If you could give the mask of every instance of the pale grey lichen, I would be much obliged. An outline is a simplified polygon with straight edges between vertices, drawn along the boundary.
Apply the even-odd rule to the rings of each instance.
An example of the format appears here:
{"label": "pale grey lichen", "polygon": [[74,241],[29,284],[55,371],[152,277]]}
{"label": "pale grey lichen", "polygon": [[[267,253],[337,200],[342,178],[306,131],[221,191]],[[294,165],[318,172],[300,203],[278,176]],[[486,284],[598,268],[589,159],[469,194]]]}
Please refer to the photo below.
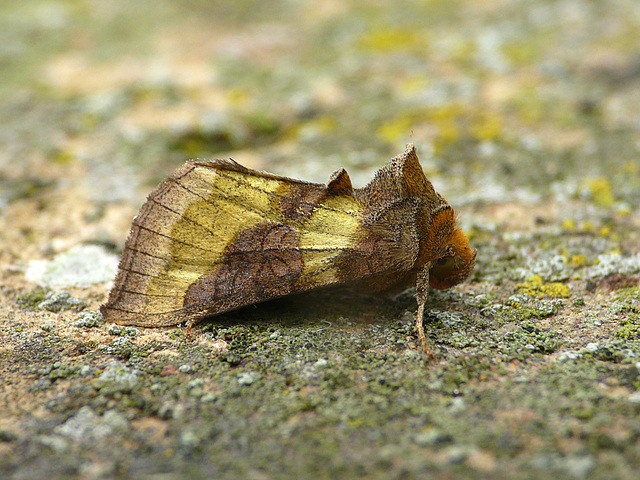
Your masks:
{"label": "pale grey lichen", "polygon": [[640,253],[626,257],[617,252],[613,253],[598,255],[596,265],[588,269],[585,275],[588,278],[605,277],[614,273],[624,274],[628,275],[640,272]]}
{"label": "pale grey lichen", "polygon": [[317,369],[324,368],[328,366],[328,362],[326,359],[322,358],[320,358],[314,363],[313,367]]}
{"label": "pale grey lichen", "polygon": [[493,318],[503,313],[511,307],[509,307],[500,303],[495,304],[487,305],[480,310],[481,315],[488,318]]}
{"label": "pale grey lichen", "polygon": [[196,370],[192,365],[188,364],[182,364],[178,369],[179,372],[182,373],[187,374],[195,372]]}
{"label": "pale grey lichen", "polygon": [[465,302],[469,305],[481,309],[492,304],[492,300],[491,295],[487,293],[483,293],[477,294],[470,292],[470,294],[466,297]]}
{"label": "pale grey lichen", "polygon": [[261,378],[261,375],[257,372],[245,372],[238,375],[238,384],[245,386],[251,385],[252,384],[256,381]]}
{"label": "pale grey lichen", "polygon": [[64,310],[84,308],[87,304],[83,301],[72,297],[70,293],[65,291],[59,292],[48,292],[44,300],[37,305],[38,309],[54,312],[59,312]]}
{"label": "pale grey lichen", "polygon": [[636,404],[640,404],[640,391],[636,391],[628,396],[628,401],[631,403]]}
{"label": "pale grey lichen", "polygon": [[444,326],[448,327],[452,327],[460,324],[464,322],[465,318],[460,313],[451,311],[438,311],[433,309],[428,312],[428,316],[433,316],[437,318],[442,322]]}
{"label": "pale grey lichen", "polygon": [[76,441],[84,441],[99,440],[108,436],[119,430],[123,430],[127,428],[128,422],[123,416],[116,411],[112,410],[107,411],[102,417],[96,414],[92,408],[88,406],[83,406],[76,414],[71,417],[64,423],[54,428],[54,432],[58,434]]}
{"label": "pale grey lichen", "polygon": [[[109,363],[97,380],[97,384],[99,387],[112,386],[117,386],[119,390],[125,391],[130,390],[138,384],[140,373],[137,369],[132,369],[128,367],[120,361],[114,360]],[[119,338],[115,340],[129,340],[125,338]]]}
{"label": "pale grey lichen", "polygon": [[123,326],[118,325],[114,324],[109,327],[107,332],[109,335],[120,336],[128,336],[135,337],[139,333],[137,328],[130,326]]}
{"label": "pale grey lichen", "polygon": [[582,353],[575,351],[562,351],[558,356],[556,360],[557,361],[561,363],[580,359],[582,357]]}
{"label": "pale grey lichen", "polygon": [[545,281],[550,281],[555,282],[569,279],[572,271],[569,267],[567,260],[563,255],[549,255],[544,253],[537,255],[529,255],[525,256],[525,260],[524,266],[514,270],[517,279],[526,279],[532,276],[539,276]]}
{"label": "pale grey lichen", "polygon": [[119,257],[106,251],[103,247],[96,245],[76,245],[67,251],[57,255],[51,260],[34,260],[29,262],[26,272],[27,280],[40,285],[44,285],[55,288],[80,287],[86,287],[101,283],[106,283],[114,279]]}
{"label": "pale grey lichen", "polygon": [[104,319],[102,313],[97,310],[86,310],[79,313],[76,321],[72,322],[72,326],[78,327],[91,328],[96,327],[103,323]]}

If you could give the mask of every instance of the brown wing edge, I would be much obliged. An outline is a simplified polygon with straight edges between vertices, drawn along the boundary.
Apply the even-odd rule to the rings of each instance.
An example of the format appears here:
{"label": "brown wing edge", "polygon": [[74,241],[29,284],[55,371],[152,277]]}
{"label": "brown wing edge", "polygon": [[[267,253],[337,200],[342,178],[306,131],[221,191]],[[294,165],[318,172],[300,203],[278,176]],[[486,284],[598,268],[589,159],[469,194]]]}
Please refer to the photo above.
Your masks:
{"label": "brown wing edge", "polygon": [[240,164],[232,159],[215,159],[213,160],[192,160],[183,165],[183,168],[189,166],[200,166],[213,169],[239,172],[274,180],[283,181],[288,183],[326,187],[326,185],[318,183],[310,182],[289,177],[278,175],[263,171],[251,169]]}
{"label": "brown wing edge", "polygon": [[[149,193],[146,200],[133,220],[129,234],[125,243],[113,286],[110,291],[107,302],[99,308],[106,321],[126,325],[153,326],[166,326],[175,325],[184,321],[181,314],[182,310],[175,312],[166,312],[159,314],[141,313],[125,309],[120,306],[127,283],[131,265],[137,252],[136,251],[140,229],[139,225],[144,223],[144,219],[153,210],[155,203],[153,199],[160,196],[174,186],[176,180],[181,178],[191,172],[196,166],[197,162],[190,162],[184,164]],[[150,317],[156,318],[152,321],[146,319]]]}
{"label": "brown wing edge", "polygon": [[184,308],[174,311],[153,314],[149,313],[133,312],[119,309],[109,304],[104,304],[99,308],[106,322],[111,322],[123,325],[128,325],[144,327],[168,327],[177,325],[181,323],[192,323],[203,315],[200,311],[192,312]]}

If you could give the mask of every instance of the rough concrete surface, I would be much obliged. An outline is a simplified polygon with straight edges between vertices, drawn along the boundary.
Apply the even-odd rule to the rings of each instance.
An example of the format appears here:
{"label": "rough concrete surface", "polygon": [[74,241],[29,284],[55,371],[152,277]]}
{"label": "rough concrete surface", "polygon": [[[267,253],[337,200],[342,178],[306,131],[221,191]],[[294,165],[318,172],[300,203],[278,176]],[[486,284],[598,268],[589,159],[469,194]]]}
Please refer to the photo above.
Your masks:
{"label": "rough concrete surface", "polygon": [[[631,0],[497,1],[189,1],[4,0],[0,10],[0,477],[10,479],[336,478],[423,479],[482,478],[635,479],[640,465],[640,3]],[[416,308],[412,290],[394,299],[366,297],[340,288],[263,303],[209,320],[187,332],[181,328],[143,329],[106,324],[97,312],[107,293],[132,217],[152,187],[188,158],[232,158],[247,166],[323,183],[336,168],[345,167],[358,187],[409,142],[415,143],[426,174],[455,210],[479,257],[471,280],[449,291],[432,293],[425,327],[438,359],[425,362],[413,324]]]}

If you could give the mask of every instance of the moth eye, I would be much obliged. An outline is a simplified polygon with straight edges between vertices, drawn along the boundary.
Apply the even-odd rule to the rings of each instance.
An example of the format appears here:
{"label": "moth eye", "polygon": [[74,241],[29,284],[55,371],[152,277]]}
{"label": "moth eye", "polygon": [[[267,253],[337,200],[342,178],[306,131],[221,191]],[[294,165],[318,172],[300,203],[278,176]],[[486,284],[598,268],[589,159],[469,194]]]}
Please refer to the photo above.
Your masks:
{"label": "moth eye", "polygon": [[448,246],[445,251],[445,252],[442,257],[439,258],[436,262],[437,265],[442,265],[446,264],[448,260],[455,256],[455,251],[453,247],[452,246]]}
{"label": "moth eye", "polygon": [[438,259],[436,263],[438,265],[443,265],[447,263],[451,257],[450,256],[446,256]]}

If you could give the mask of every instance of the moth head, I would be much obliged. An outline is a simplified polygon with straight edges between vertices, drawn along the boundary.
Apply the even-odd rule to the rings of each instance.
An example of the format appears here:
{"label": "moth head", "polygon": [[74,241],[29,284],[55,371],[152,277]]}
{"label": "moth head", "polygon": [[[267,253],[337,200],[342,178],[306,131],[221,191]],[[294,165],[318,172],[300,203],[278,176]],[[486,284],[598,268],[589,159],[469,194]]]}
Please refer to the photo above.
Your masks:
{"label": "moth head", "polygon": [[459,227],[453,231],[448,243],[442,252],[440,257],[436,259],[429,271],[429,282],[430,286],[436,289],[447,289],[462,282],[467,279],[474,267],[477,250],[471,250],[469,243],[467,238]]}

